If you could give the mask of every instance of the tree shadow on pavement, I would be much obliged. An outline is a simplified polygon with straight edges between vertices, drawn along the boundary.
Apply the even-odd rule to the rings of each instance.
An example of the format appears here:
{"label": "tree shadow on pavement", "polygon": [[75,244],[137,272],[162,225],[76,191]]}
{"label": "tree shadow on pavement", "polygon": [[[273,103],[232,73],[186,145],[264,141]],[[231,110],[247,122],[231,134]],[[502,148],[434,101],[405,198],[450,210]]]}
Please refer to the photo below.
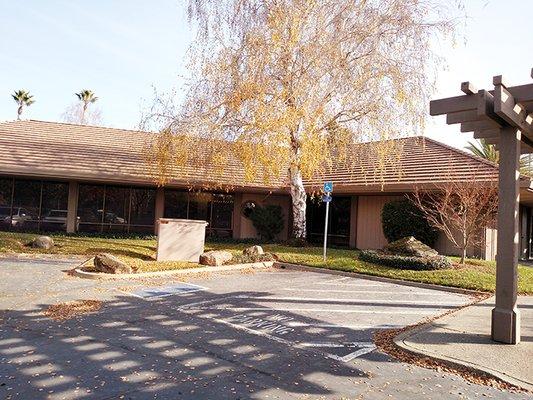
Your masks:
{"label": "tree shadow on pavement", "polygon": [[[233,399],[274,397],[285,398],[301,398],[302,394],[320,397],[338,396],[338,387],[346,394],[357,394],[353,379],[368,377],[352,365],[332,359],[319,349],[295,347],[294,342],[315,341],[340,343],[353,337],[354,331],[346,328],[328,329],[319,326],[322,321],[286,311],[272,310],[252,300],[271,294],[264,292],[235,292],[228,297],[203,291],[149,301],[123,294],[104,304],[99,312],[64,321],[54,321],[43,315],[48,305],[41,305],[30,311],[2,311],[0,330],[1,383],[0,394],[1,398],[164,398]],[[245,317],[279,321],[282,328],[261,331],[261,326],[252,332],[246,325],[237,326],[244,317],[238,308],[252,308]],[[298,320],[301,326],[283,333],[284,322]],[[229,302],[224,307],[213,307],[215,302]],[[370,337],[372,332],[366,331],[362,335]]]}

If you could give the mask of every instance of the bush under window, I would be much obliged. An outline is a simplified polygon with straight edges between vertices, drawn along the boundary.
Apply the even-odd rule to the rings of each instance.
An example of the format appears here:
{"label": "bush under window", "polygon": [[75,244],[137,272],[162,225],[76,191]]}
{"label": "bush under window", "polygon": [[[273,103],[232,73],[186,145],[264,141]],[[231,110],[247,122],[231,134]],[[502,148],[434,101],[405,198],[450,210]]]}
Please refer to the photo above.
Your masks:
{"label": "bush under window", "polygon": [[383,232],[389,243],[405,237],[413,236],[418,240],[429,246],[433,246],[438,238],[438,231],[430,225],[419,208],[407,199],[403,199],[386,203],[383,208],[381,215]]}
{"label": "bush under window", "polygon": [[262,240],[271,241],[284,229],[284,218],[281,206],[275,205],[269,205],[261,206],[256,204],[253,210],[250,214],[249,217],[252,223]]}

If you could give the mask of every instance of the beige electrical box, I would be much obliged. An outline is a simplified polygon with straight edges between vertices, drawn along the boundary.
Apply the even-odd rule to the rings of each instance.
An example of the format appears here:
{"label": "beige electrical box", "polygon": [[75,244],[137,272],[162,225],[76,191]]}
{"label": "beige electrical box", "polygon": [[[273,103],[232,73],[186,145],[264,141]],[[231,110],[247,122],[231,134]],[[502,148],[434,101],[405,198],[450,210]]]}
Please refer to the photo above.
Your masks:
{"label": "beige electrical box", "polygon": [[156,257],[157,261],[183,261],[198,262],[200,255],[204,252],[205,236],[205,231],[208,224],[206,221],[196,220],[159,218],[158,222],[157,237],[157,252]]}

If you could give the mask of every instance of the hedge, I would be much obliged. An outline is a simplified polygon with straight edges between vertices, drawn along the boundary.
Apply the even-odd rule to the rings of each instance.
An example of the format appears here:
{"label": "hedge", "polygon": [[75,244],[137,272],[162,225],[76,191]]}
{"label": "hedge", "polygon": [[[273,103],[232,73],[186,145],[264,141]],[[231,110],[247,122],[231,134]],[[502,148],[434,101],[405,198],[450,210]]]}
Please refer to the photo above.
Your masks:
{"label": "hedge", "polygon": [[359,255],[359,259],[362,261],[399,269],[414,270],[436,270],[451,268],[451,263],[445,256],[422,257],[406,256],[390,254],[369,250],[362,250]]}
{"label": "hedge", "polygon": [[418,240],[431,247],[434,245],[438,237],[438,233],[428,222],[419,208],[414,205],[410,200],[406,199],[387,202],[383,207],[381,215],[383,232],[388,241],[392,242],[408,236],[413,236]]}

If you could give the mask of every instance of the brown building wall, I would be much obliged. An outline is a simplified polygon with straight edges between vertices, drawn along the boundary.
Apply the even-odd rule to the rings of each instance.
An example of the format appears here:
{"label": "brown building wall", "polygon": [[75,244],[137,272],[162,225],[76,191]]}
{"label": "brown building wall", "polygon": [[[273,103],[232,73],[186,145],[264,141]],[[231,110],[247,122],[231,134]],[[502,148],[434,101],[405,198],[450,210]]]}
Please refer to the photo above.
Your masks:
{"label": "brown building wall", "polygon": [[359,249],[379,249],[388,243],[383,233],[381,221],[381,212],[384,204],[393,200],[397,200],[404,197],[400,195],[374,195],[372,196],[358,196],[357,209],[356,247]]}
{"label": "brown building wall", "polygon": [[[451,240],[449,240],[445,234],[441,232],[434,247],[440,254],[454,256],[461,256],[461,250],[456,246],[455,246]],[[469,246],[467,249],[467,257],[478,258],[485,258],[487,253],[496,252],[491,247],[487,248],[487,244],[490,245],[490,241],[489,243],[486,242],[487,236],[487,229],[483,230],[483,229],[478,233],[483,239],[481,245],[475,246]],[[459,232],[456,232],[454,236],[456,236],[458,241],[460,236]]]}

